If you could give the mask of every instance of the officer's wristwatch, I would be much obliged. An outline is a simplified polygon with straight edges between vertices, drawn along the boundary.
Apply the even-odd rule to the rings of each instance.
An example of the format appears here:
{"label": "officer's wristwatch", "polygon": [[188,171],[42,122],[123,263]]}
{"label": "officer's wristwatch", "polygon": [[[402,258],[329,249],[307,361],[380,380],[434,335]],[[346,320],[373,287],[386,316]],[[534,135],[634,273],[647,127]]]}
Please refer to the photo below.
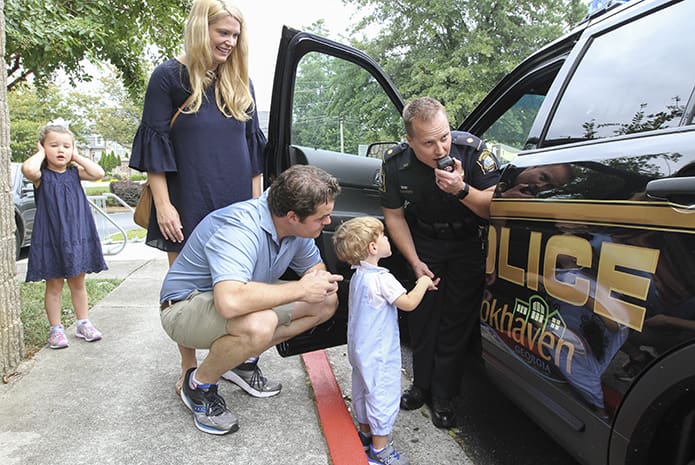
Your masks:
{"label": "officer's wristwatch", "polygon": [[456,194],[456,198],[459,200],[461,200],[465,198],[468,195],[469,191],[469,187],[468,183],[464,183],[464,187]]}

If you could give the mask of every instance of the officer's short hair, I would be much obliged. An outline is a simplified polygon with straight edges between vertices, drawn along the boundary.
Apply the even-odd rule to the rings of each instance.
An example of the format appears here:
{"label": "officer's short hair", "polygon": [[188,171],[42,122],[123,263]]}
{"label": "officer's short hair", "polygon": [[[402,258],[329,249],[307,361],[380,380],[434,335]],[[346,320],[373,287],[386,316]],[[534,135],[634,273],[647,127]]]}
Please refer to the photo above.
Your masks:
{"label": "officer's short hair", "polygon": [[333,236],[333,242],[336,254],[339,259],[353,265],[357,265],[369,255],[368,248],[370,243],[376,242],[380,235],[384,230],[383,223],[377,218],[365,216],[361,217],[353,218],[341,224],[335,232]]}
{"label": "officer's short hair", "polygon": [[410,102],[404,107],[402,115],[407,136],[413,136],[412,130],[413,120],[430,121],[440,112],[447,114],[443,105],[437,100],[431,97],[426,96],[415,99]]}
{"label": "officer's short hair", "polygon": [[336,178],[320,168],[309,165],[293,165],[278,176],[271,186],[268,195],[268,202],[271,213],[282,218],[290,211],[295,212],[301,221],[310,215],[315,213],[319,206],[334,201],[340,191],[340,187]]}

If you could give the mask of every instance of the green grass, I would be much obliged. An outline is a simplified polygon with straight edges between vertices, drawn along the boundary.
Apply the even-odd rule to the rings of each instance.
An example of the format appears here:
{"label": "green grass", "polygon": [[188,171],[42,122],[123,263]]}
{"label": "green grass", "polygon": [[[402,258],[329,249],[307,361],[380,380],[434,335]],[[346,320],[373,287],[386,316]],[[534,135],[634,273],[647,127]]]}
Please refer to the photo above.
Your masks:
{"label": "green grass", "polygon": [[110,192],[110,185],[109,183],[105,183],[102,185],[86,187],[85,189],[86,193],[86,195],[90,196],[99,195]]}
{"label": "green grass", "polygon": [[[131,241],[137,239],[141,240],[145,238],[147,233],[146,229],[140,228],[131,229],[126,231],[128,241]],[[106,238],[106,241],[115,242],[119,242],[123,241],[123,235],[119,232],[112,235]]]}
{"label": "green grass", "polygon": [[[20,318],[23,324],[24,331],[25,357],[30,358],[39,350],[47,344],[47,339],[49,326],[44,305],[44,298],[45,284],[41,282],[22,282],[20,286],[20,305],[21,309]],[[86,285],[88,296],[88,304],[90,309],[119,285],[123,279],[86,279]],[[61,315],[62,323],[66,328],[75,322],[75,316],[71,301],[70,291],[67,282],[63,289],[61,305]]]}

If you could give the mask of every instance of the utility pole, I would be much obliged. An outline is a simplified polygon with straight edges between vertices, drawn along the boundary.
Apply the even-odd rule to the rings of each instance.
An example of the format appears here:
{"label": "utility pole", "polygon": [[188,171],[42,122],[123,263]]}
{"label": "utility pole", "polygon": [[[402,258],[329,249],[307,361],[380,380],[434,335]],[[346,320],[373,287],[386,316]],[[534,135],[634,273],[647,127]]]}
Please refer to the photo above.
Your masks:
{"label": "utility pole", "polygon": [[340,151],[341,153],[345,153],[344,148],[344,134],[343,123],[343,119],[342,114],[339,118],[339,122],[340,142]]}

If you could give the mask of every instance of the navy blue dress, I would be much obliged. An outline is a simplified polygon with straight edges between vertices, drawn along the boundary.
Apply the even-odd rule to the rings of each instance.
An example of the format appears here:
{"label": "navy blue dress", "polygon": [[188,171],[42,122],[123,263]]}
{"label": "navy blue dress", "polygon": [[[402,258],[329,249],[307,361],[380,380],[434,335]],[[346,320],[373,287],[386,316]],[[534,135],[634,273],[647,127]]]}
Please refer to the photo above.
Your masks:
{"label": "navy blue dress", "polygon": [[39,186],[36,190],[36,212],[29,253],[26,278],[27,282],[58,278],[68,278],[84,273],[97,272],[108,269],[103,256],[101,241],[96,228],[92,212],[84,191],[80,183],[78,168],[70,166],[62,174],[43,167]]}
{"label": "navy blue dress", "polygon": [[[266,139],[260,127],[256,111],[252,112],[252,119],[246,122],[226,117],[218,109],[215,100],[214,85],[209,86],[198,113],[192,114],[180,113],[171,129],[170,121],[179,106],[183,104],[190,94],[189,78],[187,68],[176,59],[171,59],[157,66],[150,77],[145,97],[142,120],[134,139],[129,167],[144,172],[165,173],[171,202],[178,211],[183,227],[184,243],[201,219],[212,211],[252,197],[252,178],[262,172]],[[156,212],[153,205],[146,241],[148,245],[167,251],[179,252],[184,245],[165,240],[162,236],[156,221]]]}

